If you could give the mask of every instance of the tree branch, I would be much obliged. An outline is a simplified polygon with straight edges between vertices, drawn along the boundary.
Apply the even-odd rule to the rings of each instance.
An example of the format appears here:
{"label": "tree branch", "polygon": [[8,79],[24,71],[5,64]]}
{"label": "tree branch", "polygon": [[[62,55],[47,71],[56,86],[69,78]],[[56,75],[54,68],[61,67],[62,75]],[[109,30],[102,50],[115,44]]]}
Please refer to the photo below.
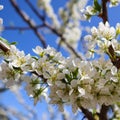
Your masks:
{"label": "tree branch", "polygon": [[107,20],[108,22],[108,15],[107,8],[107,4],[108,0],[102,0],[102,13],[101,17],[102,17],[104,23],[106,23]]}
{"label": "tree branch", "polygon": [[4,86],[4,88],[0,88],[0,93],[4,92],[8,90],[9,90],[9,88],[5,88]]}
{"label": "tree branch", "polygon": [[42,20],[44,25],[54,33],[61,38],[61,41],[65,43],[68,48],[75,54],[75,56],[82,60],[82,57],[75,51],[73,47],[68,44],[62,34],[60,33],[53,27],[48,23],[46,22],[44,17],[41,15],[39,13],[35,7],[33,6],[29,0],[26,0],[27,3],[33,11],[38,17],[38,18]]}
{"label": "tree branch", "polygon": [[[107,2],[110,0],[102,0],[102,12],[100,16],[102,19],[104,24],[108,21],[108,17],[107,6]],[[99,115],[99,119],[102,120],[108,120],[107,116],[107,112],[108,112],[110,106],[102,105]],[[109,52],[111,53],[109,54],[111,59],[112,55],[114,55],[114,50],[111,44],[108,49]]]}
{"label": "tree branch", "polygon": [[10,49],[4,42],[0,41],[0,48],[4,53],[5,51],[5,53],[9,51]]}
{"label": "tree branch", "polygon": [[[28,27],[15,26],[4,26],[4,29],[7,30],[22,30],[20,31],[28,30],[32,30],[31,27],[27,26]],[[43,23],[42,25],[39,25],[35,26],[37,29],[42,28],[44,27]]]}
{"label": "tree branch", "polygon": [[80,108],[84,114],[88,119],[89,120],[95,120],[91,112],[88,110],[82,107],[80,107]]}
{"label": "tree branch", "polygon": [[[120,69],[120,57],[115,55],[115,53],[114,49],[112,45],[110,45],[108,49],[108,52],[110,52],[106,54],[108,54],[110,58],[112,63],[114,63],[112,64],[118,68],[116,69]],[[106,23],[108,20],[107,5],[107,2],[109,2],[109,0],[102,0],[102,13],[101,18],[102,18],[104,23]]]}
{"label": "tree branch", "polygon": [[102,106],[99,116],[100,120],[108,120],[107,115],[108,109],[109,111],[109,106],[102,105]]}
{"label": "tree branch", "polygon": [[38,17],[38,18],[44,22],[45,20],[44,16],[43,16],[40,14],[39,13],[37,10],[32,4],[29,0],[25,0],[26,2],[32,10]]}
{"label": "tree branch", "polygon": [[41,42],[44,48],[46,48],[46,46],[47,46],[43,37],[38,31],[34,24],[30,19],[29,16],[22,11],[20,9],[15,1],[16,0],[10,0],[11,5],[13,6],[16,11],[21,17],[29,26],[34,32]]}

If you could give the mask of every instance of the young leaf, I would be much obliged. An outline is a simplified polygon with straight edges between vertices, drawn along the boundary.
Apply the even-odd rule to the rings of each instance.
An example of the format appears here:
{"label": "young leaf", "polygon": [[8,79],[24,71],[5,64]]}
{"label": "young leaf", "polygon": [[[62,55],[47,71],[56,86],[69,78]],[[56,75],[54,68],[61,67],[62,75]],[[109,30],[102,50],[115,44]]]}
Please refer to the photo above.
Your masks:
{"label": "young leaf", "polygon": [[18,42],[14,42],[10,43],[10,45],[16,45],[17,43]]}
{"label": "young leaf", "polygon": [[98,0],[94,0],[94,7],[96,11],[101,12],[101,6],[98,2]]}

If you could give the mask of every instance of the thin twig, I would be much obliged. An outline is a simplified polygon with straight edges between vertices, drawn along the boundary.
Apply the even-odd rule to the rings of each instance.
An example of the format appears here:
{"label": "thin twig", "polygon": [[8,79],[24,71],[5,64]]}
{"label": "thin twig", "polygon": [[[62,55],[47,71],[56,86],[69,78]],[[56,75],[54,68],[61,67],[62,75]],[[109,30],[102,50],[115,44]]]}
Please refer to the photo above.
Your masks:
{"label": "thin twig", "polygon": [[19,7],[15,1],[16,0],[10,0],[11,5],[13,6],[16,11],[21,17],[29,26],[30,28],[31,26],[31,28],[34,32],[41,42],[44,48],[46,48],[47,45],[46,44],[44,37],[39,33],[37,29],[33,23],[30,19],[28,15],[27,14],[25,15],[26,14],[22,11],[21,11]]}
{"label": "thin twig", "polygon": [[48,23],[46,22],[44,17],[41,15],[39,13],[35,7],[33,6],[29,0],[26,0],[27,3],[33,11],[38,17],[38,18],[42,20],[44,25],[54,33],[61,38],[61,41],[65,43],[68,48],[75,54],[75,56],[82,60],[82,58],[75,50],[72,46],[68,44],[62,34],[60,33],[53,27]]}
{"label": "thin twig", "polygon": [[[18,30],[22,31],[27,30],[31,30],[31,27],[27,26],[28,27],[15,26],[4,26],[4,29],[7,30]],[[43,25],[44,24],[35,26],[37,29],[43,28],[45,26]]]}
{"label": "thin twig", "polygon": [[40,20],[45,21],[45,18],[40,14],[39,13],[37,10],[29,0],[25,0],[26,2],[32,10],[38,17]]}

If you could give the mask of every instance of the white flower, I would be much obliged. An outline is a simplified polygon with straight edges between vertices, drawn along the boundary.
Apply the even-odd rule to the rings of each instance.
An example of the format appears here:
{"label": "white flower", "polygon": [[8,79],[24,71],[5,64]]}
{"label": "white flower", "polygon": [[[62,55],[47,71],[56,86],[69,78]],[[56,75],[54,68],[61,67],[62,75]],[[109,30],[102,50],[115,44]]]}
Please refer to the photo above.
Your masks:
{"label": "white flower", "polygon": [[111,71],[112,75],[116,75],[117,73],[117,69],[114,65],[111,69]]}
{"label": "white flower", "polygon": [[10,87],[18,83],[19,85],[21,83],[20,78],[20,74],[16,72],[15,71],[12,67],[13,66],[8,65],[7,63],[3,62],[4,63],[0,64],[1,71],[0,72],[0,80],[4,80],[2,81],[7,85],[5,86]]}
{"label": "white flower", "polygon": [[103,37],[107,39],[108,40],[114,39],[116,34],[115,28],[114,27],[110,27],[109,23],[107,21],[105,24],[101,22],[100,21],[98,28],[99,33],[100,37]]}
{"label": "white flower", "polygon": [[117,23],[116,26],[116,35],[119,35],[120,33],[120,23]]}
{"label": "white flower", "polygon": [[71,82],[71,86],[74,88],[77,87],[78,80],[72,80]]}
{"label": "white flower", "polygon": [[66,83],[65,85],[62,81],[55,81],[55,85],[60,88],[63,89],[66,87]]}
{"label": "white flower", "polygon": [[0,10],[1,10],[5,7],[3,5],[0,5]]}
{"label": "white flower", "polygon": [[96,27],[92,27],[91,31],[92,35],[94,38],[97,37],[98,33],[98,31]]}
{"label": "white flower", "polygon": [[90,15],[94,15],[95,14],[93,6],[87,6],[86,9],[86,13]]}
{"label": "white flower", "polygon": [[85,95],[85,89],[84,89],[80,87],[78,87],[79,94],[79,98],[80,97]]}
{"label": "white flower", "polygon": [[33,52],[39,55],[42,55],[40,54],[44,51],[43,50],[40,46],[36,46],[35,50],[34,48],[33,51]]}

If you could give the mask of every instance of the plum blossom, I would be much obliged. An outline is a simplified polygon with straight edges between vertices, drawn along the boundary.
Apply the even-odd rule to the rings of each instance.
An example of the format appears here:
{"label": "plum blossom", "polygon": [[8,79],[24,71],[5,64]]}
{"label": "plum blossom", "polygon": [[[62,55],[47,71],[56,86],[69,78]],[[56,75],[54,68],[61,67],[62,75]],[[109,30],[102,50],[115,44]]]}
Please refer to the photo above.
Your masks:
{"label": "plum blossom", "polygon": [[[108,22],[107,21],[104,25],[101,21],[98,26],[98,28],[94,27],[91,28],[91,35],[89,35],[85,36],[86,45],[88,49],[88,52],[86,54],[90,59],[93,55],[93,58],[95,53],[96,53],[100,55],[102,55],[102,53],[107,53],[108,51],[109,46],[112,45],[116,52],[116,50],[119,50],[120,46],[117,41],[116,38],[119,34],[119,23],[117,23],[116,28],[110,26]],[[99,49],[96,48],[99,47]]]}
{"label": "plum blossom", "polygon": [[[21,84],[21,81],[24,81],[26,84],[25,90],[27,91],[28,95],[34,99],[35,104],[43,98],[45,98],[48,102],[49,97],[49,103],[52,104],[57,105],[59,110],[63,112],[64,110],[64,104],[68,104],[72,106],[72,111],[75,113],[82,107],[89,109],[90,108],[95,108],[99,105],[100,106],[104,104],[107,105],[111,105],[115,103],[120,101],[120,80],[119,82],[120,70],[115,66],[114,66],[110,59],[106,60],[104,56],[110,45],[113,45],[115,52],[116,57],[119,57],[119,48],[120,48],[116,39],[116,32],[119,31],[119,25],[118,23],[116,29],[112,27],[107,23],[106,24],[100,23],[98,27],[93,27],[91,30],[91,34],[85,37],[86,42],[87,40],[88,49],[92,51],[100,54],[101,51],[101,56],[96,60],[94,59],[90,61],[86,60],[80,60],[79,58],[71,57],[66,57],[68,58],[63,57],[61,53],[56,51],[55,49],[49,46],[44,49],[39,46],[32,50],[38,55],[34,57],[29,54],[27,55],[22,51],[16,48],[16,46],[10,45],[8,52],[3,54],[4,59],[0,66],[0,80],[3,80],[6,84],[7,87],[10,87],[17,83],[17,84]],[[101,30],[104,29],[104,32]],[[48,91],[49,88],[49,93]],[[93,101],[94,98],[94,103]]]}

